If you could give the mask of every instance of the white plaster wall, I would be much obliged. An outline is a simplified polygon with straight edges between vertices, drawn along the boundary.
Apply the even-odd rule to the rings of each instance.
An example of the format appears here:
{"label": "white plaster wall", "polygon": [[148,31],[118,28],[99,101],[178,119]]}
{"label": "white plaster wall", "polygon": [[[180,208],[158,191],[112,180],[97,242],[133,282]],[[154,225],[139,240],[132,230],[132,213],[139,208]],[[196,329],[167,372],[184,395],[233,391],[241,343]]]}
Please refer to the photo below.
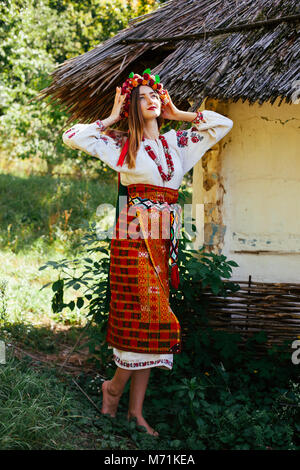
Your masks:
{"label": "white plaster wall", "polygon": [[226,226],[225,238],[222,253],[239,264],[240,268],[234,268],[233,278],[237,280],[247,280],[250,273],[253,281],[278,282],[300,282],[300,113],[300,104],[282,104],[278,106],[279,99],[272,106],[270,103],[250,105],[241,101],[229,104],[226,113],[234,122],[232,130],[221,142],[221,174],[225,192],[223,202],[223,222]]}

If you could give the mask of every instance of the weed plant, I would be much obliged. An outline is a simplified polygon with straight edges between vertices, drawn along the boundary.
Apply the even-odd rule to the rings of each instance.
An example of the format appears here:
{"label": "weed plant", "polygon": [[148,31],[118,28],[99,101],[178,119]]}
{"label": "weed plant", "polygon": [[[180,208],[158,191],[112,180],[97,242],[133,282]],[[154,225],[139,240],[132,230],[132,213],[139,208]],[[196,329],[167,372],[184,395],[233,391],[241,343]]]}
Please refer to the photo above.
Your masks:
{"label": "weed plant", "polygon": [[[198,449],[243,450],[294,450],[299,449],[299,412],[300,402],[298,369],[291,361],[291,352],[287,343],[280,346],[267,347],[267,338],[263,330],[246,340],[240,334],[214,330],[210,327],[205,311],[205,300],[200,296],[203,288],[209,288],[213,293],[226,296],[239,289],[238,285],[229,281],[236,263],[221,255],[185,249],[185,238],[180,249],[180,264],[181,282],[179,291],[171,291],[171,305],[184,329],[182,354],[176,355],[173,371],[162,371],[154,368],[147,391],[145,410],[146,419],[160,432],[160,439],[155,445],[155,449],[194,450]],[[85,293],[76,300],[77,307],[85,309],[91,321],[88,331],[88,343],[95,365],[110,379],[116,367],[112,361],[112,353],[105,342],[108,308],[106,293],[109,258],[109,247],[99,243],[91,226],[83,242],[84,248],[82,256],[75,260],[75,266],[83,264],[86,269],[78,276],[73,276],[73,263],[65,259],[60,263],[49,261],[41,269],[50,267],[60,271],[59,279],[52,284],[53,294],[52,307],[55,312],[75,308],[75,301],[65,303],[64,298],[65,292],[71,287],[75,288],[85,287]],[[129,435],[124,420],[128,398],[128,384],[120,403],[119,419],[107,425],[110,430],[107,434],[107,445],[113,447],[111,440],[115,432],[124,436]],[[133,428],[130,437],[137,449],[151,449],[153,438],[143,435]],[[91,383],[89,378],[81,376],[81,385],[95,400],[99,399],[101,381]],[[93,261],[88,255],[98,253],[98,261]],[[114,445],[118,446],[118,439]]]}

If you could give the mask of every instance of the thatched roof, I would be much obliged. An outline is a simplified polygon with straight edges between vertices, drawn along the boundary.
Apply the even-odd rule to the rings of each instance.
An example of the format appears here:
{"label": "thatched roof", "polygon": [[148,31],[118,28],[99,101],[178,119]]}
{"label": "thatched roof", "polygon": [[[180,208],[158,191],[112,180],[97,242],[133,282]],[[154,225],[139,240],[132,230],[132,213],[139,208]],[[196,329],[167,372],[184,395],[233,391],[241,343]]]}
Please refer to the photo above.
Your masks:
{"label": "thatched roof", "polygon": [[[52,83],[39,94],[38,100],[50,95],[51,100],[63,104],[70,114],[70,120],[91,121],[108,116],[112,107],[116,86],[120,86],[131,71],[140,73],[149,66],[154,74],[158,73],[164,86],[169,92],[175,104],[183,109],[195,109],[206,96],[223,100],[257,102],[262,103],[268,101],[272,103],[277,99],[291,103],[293,82],[299,78],[300,39],[299,35],[300,6],[297,0],[171,0],[155,11],[131,21],[129,26],[95,48],[80,56],[70,59],[59,65],[52,75]],[[191,100],[195,104],[190,107]]]}

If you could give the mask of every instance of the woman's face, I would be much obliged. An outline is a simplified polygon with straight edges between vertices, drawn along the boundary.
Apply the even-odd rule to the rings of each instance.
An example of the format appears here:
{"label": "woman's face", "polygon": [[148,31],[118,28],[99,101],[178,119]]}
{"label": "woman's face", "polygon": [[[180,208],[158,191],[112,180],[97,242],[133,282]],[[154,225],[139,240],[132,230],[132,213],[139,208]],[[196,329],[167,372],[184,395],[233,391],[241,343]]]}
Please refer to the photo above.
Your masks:
{"label": "woman's face", "polygon": [[143,116],[144,120],[156,118],[161,115],[161,101],[157,92],[150,87],[146,85],[141,85],[139,88],[139,98],[138,98]]}

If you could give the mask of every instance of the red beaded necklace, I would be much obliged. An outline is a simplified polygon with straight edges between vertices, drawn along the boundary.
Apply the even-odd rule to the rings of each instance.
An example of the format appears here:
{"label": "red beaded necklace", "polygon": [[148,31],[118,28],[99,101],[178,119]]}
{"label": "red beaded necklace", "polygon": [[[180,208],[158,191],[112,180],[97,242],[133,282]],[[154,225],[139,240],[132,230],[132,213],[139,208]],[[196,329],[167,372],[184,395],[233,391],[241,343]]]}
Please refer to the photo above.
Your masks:
{"label": "red beaded necklace", "polygon": [[[168,169],[168,173],[167,175],[163,172],[162,167],[158,160],[157,156],[149,144],[145,144],[145,149],[150,157],[156,164],[158,168],[159,172],[161,176],[164,181],[168,181],[173,177],[174,171],[174,166],[172,158],[169,152],[169,149],[168,144],[164,136],[160,135],[159,138],[161,140],[163,147],[165,156],[167,163]],[[145,141],[144,136],[142,139],[143,143]]]}

